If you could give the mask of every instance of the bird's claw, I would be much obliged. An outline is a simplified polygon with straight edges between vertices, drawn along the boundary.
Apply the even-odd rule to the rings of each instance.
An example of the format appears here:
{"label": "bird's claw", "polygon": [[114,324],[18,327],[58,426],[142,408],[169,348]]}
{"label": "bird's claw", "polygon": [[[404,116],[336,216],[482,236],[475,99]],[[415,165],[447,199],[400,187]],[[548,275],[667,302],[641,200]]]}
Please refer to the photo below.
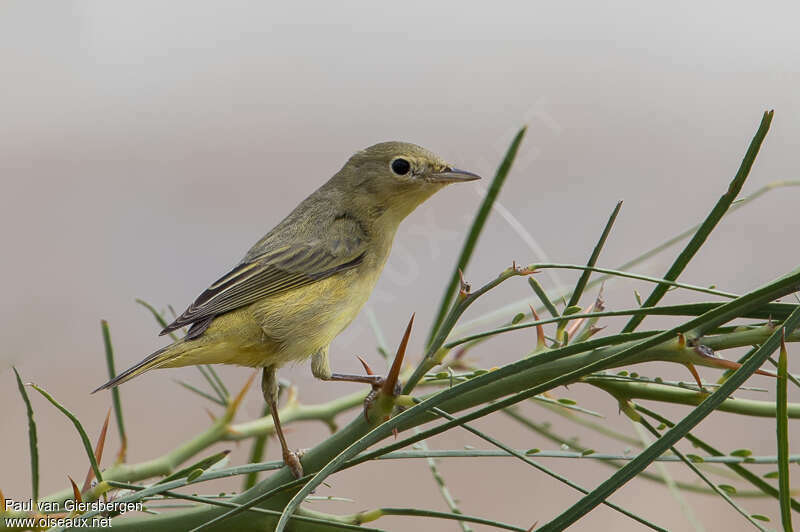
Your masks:
{"label": "bird's claw", "polygon": [[[379,377],[371,384],[372,388],[365,398],[363,408],[365,419],[369,422],[369,411],[386,384],[387,379],[383,377]],[[396,396],[400,394],[402,390],[399,382],[395,382],[391,395]]]}
{"label": "bird's claw", "polygon": [[292,450],[286,449],[283,453],[283,460],[286,466],[288,466],[294,477],[298,479],[304,476],[303,468],[300,460],[304,454],[304,450]]}

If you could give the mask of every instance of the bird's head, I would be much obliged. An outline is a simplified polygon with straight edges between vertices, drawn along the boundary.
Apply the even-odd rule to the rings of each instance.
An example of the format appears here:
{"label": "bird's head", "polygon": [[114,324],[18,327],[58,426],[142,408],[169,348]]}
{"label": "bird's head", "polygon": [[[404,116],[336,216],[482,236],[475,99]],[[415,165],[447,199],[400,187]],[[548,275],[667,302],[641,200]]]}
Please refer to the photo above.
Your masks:
{"label": "bird's head", "polygon": [[419,146],[409,143],[392,141],[376,144],[354,154],[332,181],[337,181],[339,185],[344,187],[349,195],[356,196],[389,212],[402,219],[433,194],[448,184],[478,180],[480,176],[454,167],[435,154]]}

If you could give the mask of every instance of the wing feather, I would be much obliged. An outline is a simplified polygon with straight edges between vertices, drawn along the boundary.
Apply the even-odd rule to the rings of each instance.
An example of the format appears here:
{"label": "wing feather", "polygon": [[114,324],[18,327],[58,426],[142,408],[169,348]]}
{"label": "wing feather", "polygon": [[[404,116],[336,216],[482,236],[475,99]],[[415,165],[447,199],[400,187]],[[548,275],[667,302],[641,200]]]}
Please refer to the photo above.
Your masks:
{"label": "wing feather", "polygon": [[[355,267],[363,261],[366,247],[363,233],[350,227],[335,227],[336,233],[343,236],[328,241],[318,240],[291,245],[269,246],[261,253],[253,257],[249,253],[246,259],[210,286],[172,323],[162,330],[162,335],[188,325],[196,324],[191,330],[192,338],[199,336],[207,328],[214,316],[248,305],[260,299],[306,285]],[[343,225],[337,222],[331,226]]]}

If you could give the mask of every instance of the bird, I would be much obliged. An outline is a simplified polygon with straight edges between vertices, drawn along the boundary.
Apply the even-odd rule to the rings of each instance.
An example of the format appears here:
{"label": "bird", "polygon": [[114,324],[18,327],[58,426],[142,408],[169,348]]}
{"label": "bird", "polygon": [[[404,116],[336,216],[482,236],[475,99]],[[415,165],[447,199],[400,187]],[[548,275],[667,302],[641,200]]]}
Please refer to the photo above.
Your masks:
{"label": "bird", "polygon": [[146,357],[92,392],[114,387],[153,369],[205,364],[230,364],[262,369],[261,390],[273,418],[284,462],[296,477],[302,476],[301,455],[288,447],[278,416],[278,369],[288,363],[311,359],[311,374],[324,381],[346,381],[377,384],[378,376],[333,373],[329,360],[329,344],[352,322],[371,294],[389,256],[394,237],[401,222],[424,201],[449,184],[481,179],[477,174],[455,168],[430,151],[415,144],[393,141],[375,144],[352,155],[337,173],[299,204],[292,212],[250,248],[240,263],[203,291],[185,311],[161,331],[161,335],[189,327],[184,337]]}

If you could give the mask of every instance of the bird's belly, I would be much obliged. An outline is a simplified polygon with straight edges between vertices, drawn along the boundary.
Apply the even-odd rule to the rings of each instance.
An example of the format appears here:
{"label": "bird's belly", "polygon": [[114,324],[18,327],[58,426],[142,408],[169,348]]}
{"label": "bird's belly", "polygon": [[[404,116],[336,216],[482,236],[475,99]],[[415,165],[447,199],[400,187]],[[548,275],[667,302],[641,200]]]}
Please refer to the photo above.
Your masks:
{"label": "bird's belly", "polygon": [[282,294],[264,299],[251,305],[250,310],[255,320],[261,327],[267,337],[280,345],[278,365],[291,361],[302,360],[327,347],[335,337],[351,323],[369,297],[376,280],[371,276],[360,275],[357,269]]}

